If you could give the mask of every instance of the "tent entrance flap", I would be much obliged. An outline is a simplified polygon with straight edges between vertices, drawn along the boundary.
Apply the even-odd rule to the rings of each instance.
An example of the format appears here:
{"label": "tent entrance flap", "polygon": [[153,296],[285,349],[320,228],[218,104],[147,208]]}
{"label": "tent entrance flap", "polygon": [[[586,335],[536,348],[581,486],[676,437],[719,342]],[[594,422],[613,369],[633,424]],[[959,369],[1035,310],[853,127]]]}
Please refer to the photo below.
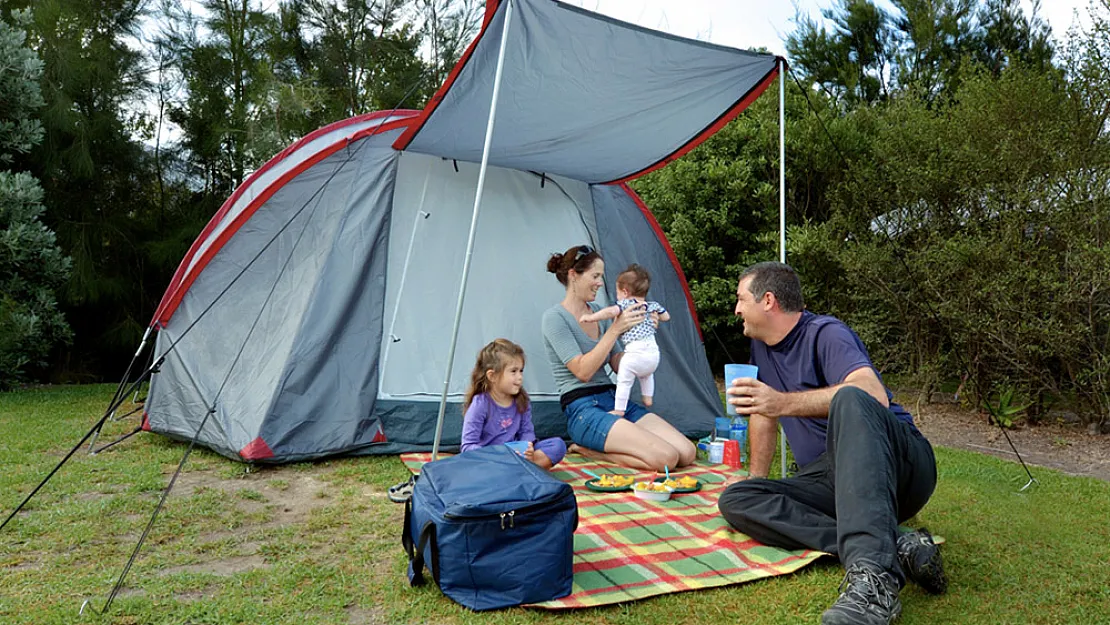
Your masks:
{"label": "tent entrance flap", "polygon": [[[462,315],[462,329],[458,340],[459,366],[452,373],[448,397],[457,402],[465,391],[473,359],[483,345],[500,336],[522,345],[528,358],[523,386],[533,395],[557,395],[554,379],[543,362],[545,352],[540,329],[543,311],[562,299],[565,290],[544,268],[550,254],[597,238],[586,224],[594,222],[589,187],[577,181],[549,178],[541,188],[539,176],[524,172],[489,167],[470,271],[469,291]],[[405,266],[406,244],[390,245],[385,294],[386,327],[393,329],[396,340],[383,336],[383,349],[389,349],[389,367],[382,367],[380,393],[383,398],[432,398],[440,395],[446,363],[444,346],[449,342],[458,274],[465,252],[465,239],[460,235],[468,226],[478,171],[477,164],[459,162],[457,174],[452,161],[413,153],[400,154],[389,240],[414,243],[411,257]],[[416,220],[425,177],[429,179],[424,206],[430,217]]]}

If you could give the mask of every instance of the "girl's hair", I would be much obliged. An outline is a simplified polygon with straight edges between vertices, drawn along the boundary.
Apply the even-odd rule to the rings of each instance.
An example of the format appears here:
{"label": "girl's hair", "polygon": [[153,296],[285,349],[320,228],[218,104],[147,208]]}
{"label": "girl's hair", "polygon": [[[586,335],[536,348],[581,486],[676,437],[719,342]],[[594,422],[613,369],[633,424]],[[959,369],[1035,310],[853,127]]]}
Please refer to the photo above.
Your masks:
{"label": "girl's hair", "polygon": [[568,284],[568,273],[572,269],[579,273],[585,273],[595,261],[601,259],[601,255],[589,245],[578,245],[570,248],[564,253],[553,253],[547,263],[547,271],[554,274],[560,283],[567,287]]}
{"label": "girl's hair", "polygon": [[[497,374],[501,374],[508,365],[511,358],[520,358],[523,367],[526,358],[522,347],[504,338],[498,338],[488,344],[480,350],[471,377],[470,383],[465,395],[463,405],[463,413],[469,408],[474,397],[490,390],[490,382],[486,375],[487,370],[492,370]],[[524,413],[529,407],[529,397],[526,391],[522,388],[515,398],[517,408],[520,413]]]}

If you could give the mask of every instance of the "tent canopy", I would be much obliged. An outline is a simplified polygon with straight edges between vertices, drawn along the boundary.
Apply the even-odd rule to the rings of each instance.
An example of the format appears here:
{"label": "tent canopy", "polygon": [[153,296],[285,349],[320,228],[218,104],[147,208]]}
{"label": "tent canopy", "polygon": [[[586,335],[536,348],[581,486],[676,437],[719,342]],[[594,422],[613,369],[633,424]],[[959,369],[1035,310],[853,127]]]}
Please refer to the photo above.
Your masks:
{"label": "tent canopy", "polygon": [[[618,182],[634,178],[674,160],[716,132],[755,99],[777,75],[776,57],[704,43],[638,27],[552,0],[513,0],[503,75],[504,92],[498,105],[489,163],[499,167],[561,175],[588,183]],[[481,32],[416,122],[393,144],[396,148],[470,162],[480,162],[507,2],[490,0]]]}

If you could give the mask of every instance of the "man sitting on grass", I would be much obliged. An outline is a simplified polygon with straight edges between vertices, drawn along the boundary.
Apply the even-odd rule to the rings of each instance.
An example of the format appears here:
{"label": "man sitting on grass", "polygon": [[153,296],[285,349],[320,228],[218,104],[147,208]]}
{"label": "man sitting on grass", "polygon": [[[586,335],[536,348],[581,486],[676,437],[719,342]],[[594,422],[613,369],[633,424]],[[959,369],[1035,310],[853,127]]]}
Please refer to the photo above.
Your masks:
{"label": "man sitting on grass", "polygon": [[[750,416],[751,457],[750,478],[735,477],[719,499],[720,512],[733,527],[766,544],[788,549],[809,548],[838,556],[847,570],[840,597],[822,616],[823,625],[890,624],[901,612],[899,593],[907,578],[931,593],[943,593],[947,584],[938,547],[925,529],[900,535],[897,527],[924,507],[937,485],[936,463],[931,445],[916,428],[909,413],[893,401],[858,336],[840,320],[805,311],[799,278],[787,264],[768,262],[746,268],[739,280],[735,313],[743,318],[744,334],[752,339],[752,364],[758,365],[758,379],[726,380],[728,401],[738,414]],[[766,480],[775,445],[776,422],[781,423],[801,470],[796,477],[779,480]]]}

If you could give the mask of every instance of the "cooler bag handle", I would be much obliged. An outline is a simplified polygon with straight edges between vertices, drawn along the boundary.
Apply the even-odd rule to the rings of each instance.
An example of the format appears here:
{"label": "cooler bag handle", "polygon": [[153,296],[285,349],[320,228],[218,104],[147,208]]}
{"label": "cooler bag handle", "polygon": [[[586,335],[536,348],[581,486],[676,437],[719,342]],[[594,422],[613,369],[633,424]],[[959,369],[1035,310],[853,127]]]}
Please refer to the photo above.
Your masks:
{"label": "cooler bag handle", "polygon": [[424,523],[417,541],[414,546],[411,528],[412,505],[410,499],[406,504],[402,542],[409,559],[408,576],[411,587],[419,586],[425,583],[423,572],[425,565],[424,550],[430,541],[431,559],[427,566],[431,571],[433,580],[439,585],[438,548],[436,537],[436,527],[433,521],[428,521]]}

